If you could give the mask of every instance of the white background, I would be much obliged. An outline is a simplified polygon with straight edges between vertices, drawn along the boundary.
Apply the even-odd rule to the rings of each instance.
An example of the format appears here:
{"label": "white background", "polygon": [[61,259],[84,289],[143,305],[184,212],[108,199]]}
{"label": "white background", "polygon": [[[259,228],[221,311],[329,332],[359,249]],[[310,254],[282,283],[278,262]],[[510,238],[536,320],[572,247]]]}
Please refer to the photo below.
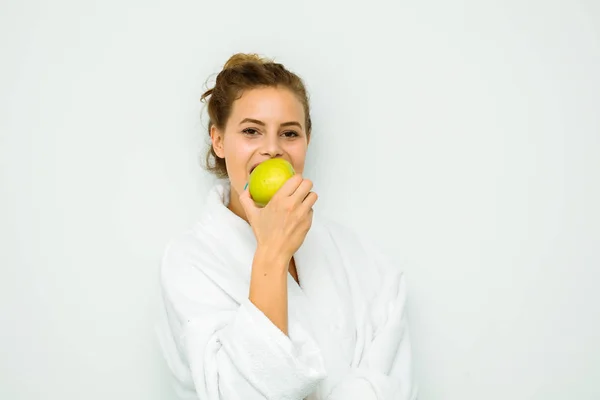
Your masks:
{"label": "white background", "polygon": [[600,4],[595,1],[284,1],[2,1],[0,8],[0,399],[172,400],[166,371],[157,349],[152,326],[156,303],[157,271],[164,244],[198,217],[210,177],[199,167],[207,137],[199,99],[207,81],[235,51],[251,51],[274,57],[304,78],[312,95],[314,130],[306,175],[314,180],[321,211],[371,235],[404,266],[408,279],[415,366],[423,400],[600,399],[600,148]]}

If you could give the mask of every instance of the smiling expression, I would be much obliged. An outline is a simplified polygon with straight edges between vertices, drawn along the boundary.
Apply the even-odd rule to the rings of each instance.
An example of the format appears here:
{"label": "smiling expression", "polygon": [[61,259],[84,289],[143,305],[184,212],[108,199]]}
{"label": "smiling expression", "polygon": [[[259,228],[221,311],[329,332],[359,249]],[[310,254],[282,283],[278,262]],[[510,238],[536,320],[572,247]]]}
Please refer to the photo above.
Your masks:
{"label": "smiling expression", "polygon": [[280,87],[267,87],[246,90],[240,98],[233,103],[232,109],[223,132],[214,126],[211,129],[211,138],[214,150],[218,157],[225,159],[229,178],[231,185],[231,199],[232,203],[238,200],[238,195],[242,192],[252,170],[260,163],[271,158],[282,158],[291,163],[297,174],[303,174],[306,154],[310,138],[306,131],[305,115],[303,105],[290,90]]}

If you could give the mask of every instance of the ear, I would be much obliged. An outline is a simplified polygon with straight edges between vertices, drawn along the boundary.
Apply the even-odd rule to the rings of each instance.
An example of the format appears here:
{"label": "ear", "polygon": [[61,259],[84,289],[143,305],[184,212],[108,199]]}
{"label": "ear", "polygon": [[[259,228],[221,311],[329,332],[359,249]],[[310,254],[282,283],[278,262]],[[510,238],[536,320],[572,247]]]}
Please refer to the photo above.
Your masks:
{"label": "ear", "polygon": [[224,135],[215,125],[211,126],[210,135],[213,149],[219,158],[225,158],[224,154],[223,143],[224,139]]}

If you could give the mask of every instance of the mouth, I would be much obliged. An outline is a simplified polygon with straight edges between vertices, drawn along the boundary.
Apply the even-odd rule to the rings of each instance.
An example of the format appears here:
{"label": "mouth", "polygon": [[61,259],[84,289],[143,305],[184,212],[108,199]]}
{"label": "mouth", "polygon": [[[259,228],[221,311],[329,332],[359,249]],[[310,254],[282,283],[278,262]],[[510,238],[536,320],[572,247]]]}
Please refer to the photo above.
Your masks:
{"label": "mouth", "polygon": [[261,163],[257,163],[253,165],[250,170],[250,175],[254,170],[254,169]]}

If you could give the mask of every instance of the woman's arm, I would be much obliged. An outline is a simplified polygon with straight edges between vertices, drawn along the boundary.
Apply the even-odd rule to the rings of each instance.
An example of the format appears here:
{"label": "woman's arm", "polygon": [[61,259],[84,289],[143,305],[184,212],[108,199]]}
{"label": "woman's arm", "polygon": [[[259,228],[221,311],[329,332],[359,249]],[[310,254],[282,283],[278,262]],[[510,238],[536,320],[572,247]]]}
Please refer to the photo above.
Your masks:
{"label": "woman's arm", "polygon": [[289,262],[303,242],[312,224],[313,212],[312,208],[318,197],[311,190],[313,186],[312,182],[298,174],[287,180],[264,208],[257,207],[252,199],[247,186],[239,198],[256,238],[257,250],[253,261],[249,299],[255,305],[286,335],[288,334],[288,304],[287,281]]}
{"label": "woman's arm", "polygon": [[257,248],[253,262],[250,285],[249,300],[276,326],[286,335],[288,334],[288,302],[287,281],[289,258],[270,252],[265,248]]}
{"label": "woman's arm", "polygon": [[167,363],[179,383],[188,393],[195,392],[201,400],[225,400],[242,398],[247,400],[280,399],[298,400],[307,396],[314,391],[326,374],[319,348],[307,332],[300,327],[294,330],[293,335],[287,336],[257,307],[247,298],[248,285],[231,273],[231,268],[219,264],[219,260],[210,257],[211,249],[203,248],[203,244],[192,239],[175,243],[166,250],[161,269],[162,296],[165,316],[158,330]]}
{"label": "woman's arm", "polygon": [[[171,356],[174,365],[184,366],[173,370],[185,371],[179,381],[189,389],[194,389],[202,400],[257,399],[297,400],[304,398],[314,391],[326,374],[319,347],[301,326],[294,327],[292,335],[288,335],[288,318],[287,279],[289,262],[304,240],[312,224],[313,207],[318,197],[311,191],[313,183],[296,174],[278,190],[267,206],[259,209],[253,201],[247,188],[238,196],[256,240],[255,253],[252,258],[250,289],[244,278],[236,275],[232,266],[226,264],[236,259],[223,253],[237,250],[230,247],[227,241],[213,242],[210,234],[202,235],[199,240],[194,232],[194,243],[168,248],[163,264],[162,277],[165,308],[170,315],[164,337],[172,337],[176,344],[177,354]],[[190,373],[186,376],[187,365]]]}

